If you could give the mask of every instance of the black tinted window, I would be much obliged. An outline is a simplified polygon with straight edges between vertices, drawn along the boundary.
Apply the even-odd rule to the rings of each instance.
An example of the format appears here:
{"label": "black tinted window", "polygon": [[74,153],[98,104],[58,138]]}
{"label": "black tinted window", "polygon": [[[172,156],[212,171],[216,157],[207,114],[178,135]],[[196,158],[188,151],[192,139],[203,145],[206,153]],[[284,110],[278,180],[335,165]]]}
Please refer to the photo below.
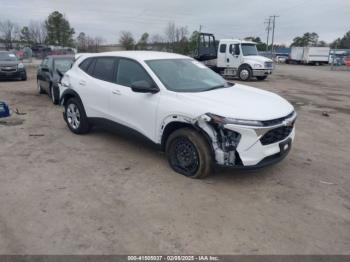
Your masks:
{"label": "black tinted window", "polygon": [[154,84],[152,80],[145,70],[141,65],[134,61],[125,59],[120,59],[118,68],[117,77],[117,84],[119,84],[125,86],[131,87],[132,83],[143,80],[149,82],[151,86],[152,85],[155,85]]}
{"label": "black tinted window", "polygon": [[97,58],[95,62],[94,68],[92,73],[92,77],[93,76],[98,79],[110,82],[113,82],[114,75],[115,69],[115,59],[113,58],[104,57],[100,58]]}
{"label": "black tinted window", "polygon": [[81,69],[87,73],[88,73],[88,69],[92,61],[92,59],[90,58],[86,59],[78,66],[81,68]]}
{"label": "black tinted window", "polygon": [[225,53],[226,51],[226,44],[222,44],[221,46],[220,44],[220,53]]}

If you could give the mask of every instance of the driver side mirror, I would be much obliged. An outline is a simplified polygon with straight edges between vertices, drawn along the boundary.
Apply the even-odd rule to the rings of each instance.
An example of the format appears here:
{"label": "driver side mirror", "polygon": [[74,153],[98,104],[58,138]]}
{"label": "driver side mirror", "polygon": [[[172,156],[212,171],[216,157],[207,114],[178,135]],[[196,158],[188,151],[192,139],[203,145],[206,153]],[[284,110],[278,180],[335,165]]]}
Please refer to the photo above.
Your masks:
{"label": "driver side mirror", "polygon": [[132,91],[139,93],[151,93],[153,94],[159,92],[159,89],[153,85],[151,85],[148,81],[142,80],[134,82],[133,82],[131,86]]}

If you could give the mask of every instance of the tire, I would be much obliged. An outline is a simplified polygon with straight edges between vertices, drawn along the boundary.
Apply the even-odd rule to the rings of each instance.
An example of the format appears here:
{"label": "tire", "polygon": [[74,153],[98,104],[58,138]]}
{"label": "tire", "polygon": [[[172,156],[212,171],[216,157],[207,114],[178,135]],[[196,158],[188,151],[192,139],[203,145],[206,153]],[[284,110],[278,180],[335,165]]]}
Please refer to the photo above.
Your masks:
{"label": "tire", "polygon": [[257,78],[256,76],[257,80],[262,81],[268,78],[266,77],[268,76],[257,76]]}
{"label": "tire", "polygon": [[208,143],[202,135],[194,130],[187,128],[182,128],[175,131],[171,134],[167,140],[166,145],[166,154],[170,165],[174,171],[183,175],[190,178],[199,179],[206,177],[212,173],[213,167],[213,159],[210,147]]}
{"label": "tire", "polygon": [[90,125],[83,106],[79,99],[78,99],[74,97],[74,98],[69,99],[65,104],[65,110],[64,117],[67,124],[69,128],[73,133],[78,134],[84,134],[88,133],[90,129]]}
{"label": "tire", "polygon": [[44,92],[41,86],[40,87],[40,83],[38,79],[37,82],[37,90],[39,94],[43,94]]}
{"label": "tire", "polygon": [[50,92],[50,97],[53,104],[56,105],[58,104],[57,94],[56,94],[54,86],[51,84],[50,86],[50,90],[49,94]]}
{"label": "tire", "polygon": [[252,71],[250,67],[246,65],[244,65],[240,67],[238,73],[239,79],[243,81],[249,81],[251,79],[252,75]]}
{"label": "tire", "polygon": [[25,74],[21,79],[22,81],[26,81],[27,79],[27,74]]}

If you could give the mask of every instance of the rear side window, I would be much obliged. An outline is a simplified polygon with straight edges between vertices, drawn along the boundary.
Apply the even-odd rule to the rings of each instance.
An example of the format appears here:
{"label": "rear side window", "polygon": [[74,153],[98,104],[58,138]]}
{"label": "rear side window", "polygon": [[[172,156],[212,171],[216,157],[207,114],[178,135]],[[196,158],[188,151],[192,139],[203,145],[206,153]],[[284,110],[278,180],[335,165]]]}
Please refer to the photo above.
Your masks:
{"label": "rear side window", "polygon": [[117,84],[125,86],[130,87],[134,82],[143,80],[148,82],[151,84],[149,85],[154,85],[154,82],[141,65],[134,61],[126,59],[120,59],[119,62],[118,70],[117,75]]}
{"label": "rear side window", "polygon": [[220,47],[220,53],[225,53],[226,51],[226,46],[227,48],[226,44],[221,44]]}
{"label": "rear side window", "polygon": [[95,63],[94,68],[92,72],[92,76],[98,79],[109,82],[114,82],[115,63],[115,59],[110,57],[102,57],[94,59],[96,60]]}
{"label": "rear side window", "polygon": [[90,58],[86,59],[79,65],[80,69],[87,73],[88,73],[89,66],[91,65],[92,60],[93,59]]}

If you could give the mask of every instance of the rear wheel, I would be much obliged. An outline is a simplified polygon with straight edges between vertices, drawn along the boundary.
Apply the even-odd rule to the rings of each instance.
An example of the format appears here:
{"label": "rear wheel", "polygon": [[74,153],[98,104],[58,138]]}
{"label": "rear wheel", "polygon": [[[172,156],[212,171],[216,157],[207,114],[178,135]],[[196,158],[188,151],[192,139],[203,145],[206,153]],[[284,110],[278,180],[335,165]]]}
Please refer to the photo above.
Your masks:
{"label": "rear wheel", "polygon": [[40,84],[40,82],[41,81],[37,80],[37,90],[39,94],[43,94],[44,92]]}
{"label": "rear wheel", "polygon": [[166,153],[170,166],[177,172],[185,176],[192,178],[203,178],[211,174],[213,164],[213,160],[210,148],[207,142],[202,135],[195,131],[189,128],[183,128],[173,132],[167,140],[166,147]]}
{"label": "rear wheel", "polygon": [[257,80],[262,81],[266,79],[268,77],[266,76],[257,76]]}
{"label": "rear wheel", "polygon": [[90,125],[84,109],[83,106],[80,101],[76,98],[70,98],[65,105],[65,119],[68,126],[71,131],[76,134],[83,134],[88,133],[90,129]]}
{"label": "rear wheel", "polygon": [[244,65],[242,66],[241,66],[238,72],[238,77],[239,75],[240,80],[244,81],[248,81],[250,80],[252,75],[252,71],[250,67],[245,65]]}

